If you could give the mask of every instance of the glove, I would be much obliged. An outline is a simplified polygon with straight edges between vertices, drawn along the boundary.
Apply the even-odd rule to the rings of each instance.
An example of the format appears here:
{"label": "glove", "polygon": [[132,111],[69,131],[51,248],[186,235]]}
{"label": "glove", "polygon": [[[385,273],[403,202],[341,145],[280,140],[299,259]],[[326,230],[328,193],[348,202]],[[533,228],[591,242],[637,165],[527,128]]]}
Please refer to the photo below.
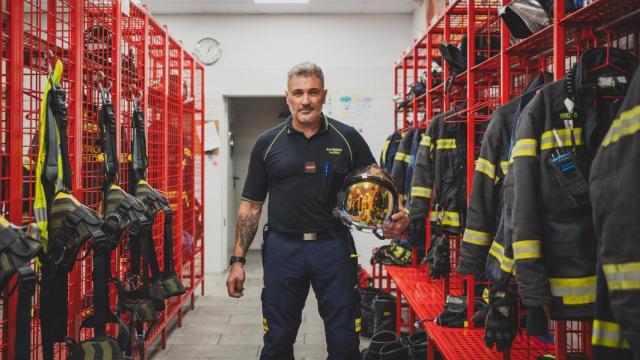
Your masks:
{"label": "glove", "polygon": [[444,236],[440,236],[433,234],[431,240],[431,246],[427,258],[427,262],[431,278],[436,279],[448,276],[451,270],[450,261],[450,251],[448,239]]}
{"label": "glove", "polygon": [[386,255],[395,265],[404,266],[410,265],[412,258],[412,254],[411,250],[405,249],[404,247],[400,246],[395,243],[392,243]]}
{"label": "glove", "polygon": [[426,239],[425,218],[420,217],[411,220],[407,228],[407,239],[413,246],[418,247],[424,247],[425,245]]}
{"label": "glove", "polygon": [[510,349],[513,341],[517,333],[518,326],[517,325],[517,304],[515,300],[515,296],[512,292],[496,291],[492,291],[490,295],[489,308],[485,322],[485,329],[484,342],[488,348],[492,348],[495,343],[496,351],[503,352]]}

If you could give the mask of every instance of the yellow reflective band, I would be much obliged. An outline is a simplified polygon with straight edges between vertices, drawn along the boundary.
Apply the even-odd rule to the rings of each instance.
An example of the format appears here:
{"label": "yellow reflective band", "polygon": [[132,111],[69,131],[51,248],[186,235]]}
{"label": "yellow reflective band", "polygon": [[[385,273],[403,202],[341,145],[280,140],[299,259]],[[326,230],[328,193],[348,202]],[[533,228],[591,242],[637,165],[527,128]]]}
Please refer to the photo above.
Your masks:
{"label": "yellow reflective band", "polygon": [[351,259],[352,258],[356,258],[360,256],[356,253],[354,253],[350,254]]}
{"label": "yellow reflective band", "polygon": [[438,139],[437,142],[436,149],[456,149],[456,140],[454,139]]}
{"label": "yellow reflective band", "polygon": [[265,331],[269,331],[269,326],[268,328],[267,320],[266,318],[262,318],[262,323],[264,332]]}
{"label": "yellow reflective band", "polygon": [[541,249],[541,240],[522,240],[520,241],[514,241],[513,246],[514,256],[515,260],[520,260],[540,258],[542,256]]}
{"label": "yellow reflective band", "polygon": [[[63,65],[61,61],[57,59],[53,72],[44,84],[43,93],[40,105],[40,115],[39,142],[38,153],[36,161],[35,186],[34,213],[36,217],[36,223],[39,230],[39,238],[42,243],[44,248],[47,249],[48,239],[47,203],[44,188],[42,181],[42,174],[44,170],[46,154],[45,137],[47,126],[47,121],[54,121],[54,119],[48,119],[47,102],[48,93],[51,88],[51,83],[59,85],[63,74]],[[62,155],[58,150],[58,169],[56,186],[58,187],[63,178]],[[57,136],[59,139],[59,132]]]}
{"label": "yellow reflective band", "polygon": [[525,139],[521,139],[517,141],[512,150],[511,158],[512,160],[518,157],[528,156],[537,157],[537,141],[534,139],[527,138]]}
{"label": "yellow reflective band", "polygon": [[506,175],[508,174],[509,161],[507,160],[503,161],[502,160],[500,164],[503,174]]}
{"label": "yellow reflective band", "polygon": [[411,190],[411,197],[431,198],[432,190],[433,189],[425,187],[413,186]]}
{"label": "yellow reflective band", "polygon": [[[543,133],[541,137],[540,148],[542,150],[547,150],[561,147],[567,147],[572,146],[572,142],[571,135],[572,131],[569,129],[556,129],[555,131],[563,144],[559,147],[558,142],[553,132],[554,131],[547,131]],[[582,136],[582,128],[574,128],[573,132],[575,143],[575,145],[583,145]]]}
{"label": "yellow reflective band", "polygon": [[640,104],[635,107],[622,113],[618,119],[614,120],[610,128],[602,142],[600,147],[607,147],[616,142],[621,138],[625,136],[629,136],[634,134],[640,130]]}
{"label": "yellow reflective band", "polygon": [[356,333],[361,331],[361,325],[362,319],[360,318],[356,318],[355,321],[355,331]]}
{"label": "yellow reflective band", "polygon": [[490,291],[489,288],[484,288],[482,295],[482,300],[486,303],[488,304],[489,302]]}
{"label": "yellow reflective band", "polygon": [[34,162],[29,155],[24,155],[23,158],[23,169],[24,167],[27,171],[31,171],[33,164],[34,166]]}
{"label": "yellow reflective band", "polygon": [[386,154],[388,149],[389,143],[390,145],[390,140],[386,140],[384,144],[383,145],[381,155],[381,159],[383,162],[386,158]]}
{"label": "yellow reflective band", "polygon": [[431,136],[428,136],[423,134],[422,137],[420,144],[420,146],[432,147],[431,146]]}
{"label": "yellow reflective band", "polygon": [[409,155],[405,153],[397,151],[394,158],[395,161],[401,161],[407,163],[409,163]]}
{"label": "yellow reflective band", "polygon": [[445,225],[449,226],[456,227],[460,226],[459,218],[459,214],[456,212],[445,211],[443,212],[439,212],[435,214],[435,219],[434,217],[433,221],[440,222],[441,225]]}
{"label": "yellow reflective band", "polygon": [[608,286],[610,291],[636,290],[640,290],[640,262],[628,262],[630,263],[608,264],[604,264],[603,268],[607,281]]}
{"label": "yellow reflective band", "polygon": [[552,296],[562,297],[564,304],[571,305],[578,305],[594,303],[596,294],[596,276],[589,276],[591,277],[577,278],[550,278],[549,281],[551,289]]}
{"label": "yellow reflective band", "polygon": [[465,242],[481,246],[490,246],[490,240],[491,234],[484,232],[472,230],[467,228],[464,232],[463,238],[463,242]]}
{"label": "yellow reflective band", "polygon": [[501,270],[502,270],[506,273],[515,273],[514,266],[514,259],[510,258],[504,254],[504,247],[500,244],[498,242],[494,241],[491,246],[489,253],[491,255],[499,262]]}
{"label": "yellow reflective band", "polygon": [[622,337],[620,326],[617,323],[595,319],[593,322],[592,341],[592,345],[613,348],[617,348],[630,349],[629,343]]}
{"label": "yellow reflective band", "polygon": [[493,164],[487,160],[482,158],[478,158],[477,162],[476,160],[476,165],[475,170],[488,176],[490,179],[494,180],[495,178],[495,172],[496,168],[494,164]]}

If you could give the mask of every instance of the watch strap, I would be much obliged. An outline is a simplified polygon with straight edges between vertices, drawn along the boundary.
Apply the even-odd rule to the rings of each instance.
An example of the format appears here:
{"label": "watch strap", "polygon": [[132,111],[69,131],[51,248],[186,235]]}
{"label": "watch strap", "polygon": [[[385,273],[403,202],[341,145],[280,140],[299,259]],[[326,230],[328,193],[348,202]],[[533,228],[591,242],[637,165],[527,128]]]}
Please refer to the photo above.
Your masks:
{"label": "watch strap", "polygon": [[239,262],[243,264],[244,266],[246,263],[246,258],[241,256],[232,256],[231,255],[229,264],[232,265],[237,262]]}

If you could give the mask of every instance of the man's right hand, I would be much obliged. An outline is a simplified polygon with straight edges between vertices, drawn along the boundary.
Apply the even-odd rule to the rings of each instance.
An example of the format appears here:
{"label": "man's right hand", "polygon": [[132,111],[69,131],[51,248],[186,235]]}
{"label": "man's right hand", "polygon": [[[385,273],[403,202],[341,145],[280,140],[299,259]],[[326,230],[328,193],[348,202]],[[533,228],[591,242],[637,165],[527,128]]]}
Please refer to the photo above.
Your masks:
{"label": "man's right hand", "polygon": [[230,297],[239,298],[243,296],[244,287],[243,287],[245,279],[245,273],[243,265],[240,263],[235,263],[230,266],[227,282],[228,293]]}

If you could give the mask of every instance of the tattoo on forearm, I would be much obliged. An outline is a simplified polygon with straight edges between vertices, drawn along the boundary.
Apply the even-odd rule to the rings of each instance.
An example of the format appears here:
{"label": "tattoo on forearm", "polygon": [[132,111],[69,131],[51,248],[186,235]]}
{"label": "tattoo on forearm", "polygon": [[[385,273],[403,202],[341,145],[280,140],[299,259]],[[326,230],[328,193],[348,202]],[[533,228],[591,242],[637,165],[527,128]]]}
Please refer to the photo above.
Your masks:
{"label": "tattoo on forearm", "polygon": [[238,215],[236,230],[236,244],[238,245],[246,252],[249,248],[255,236],[258,227],[260,216],[260,212],[256,213],[247,213]]}

